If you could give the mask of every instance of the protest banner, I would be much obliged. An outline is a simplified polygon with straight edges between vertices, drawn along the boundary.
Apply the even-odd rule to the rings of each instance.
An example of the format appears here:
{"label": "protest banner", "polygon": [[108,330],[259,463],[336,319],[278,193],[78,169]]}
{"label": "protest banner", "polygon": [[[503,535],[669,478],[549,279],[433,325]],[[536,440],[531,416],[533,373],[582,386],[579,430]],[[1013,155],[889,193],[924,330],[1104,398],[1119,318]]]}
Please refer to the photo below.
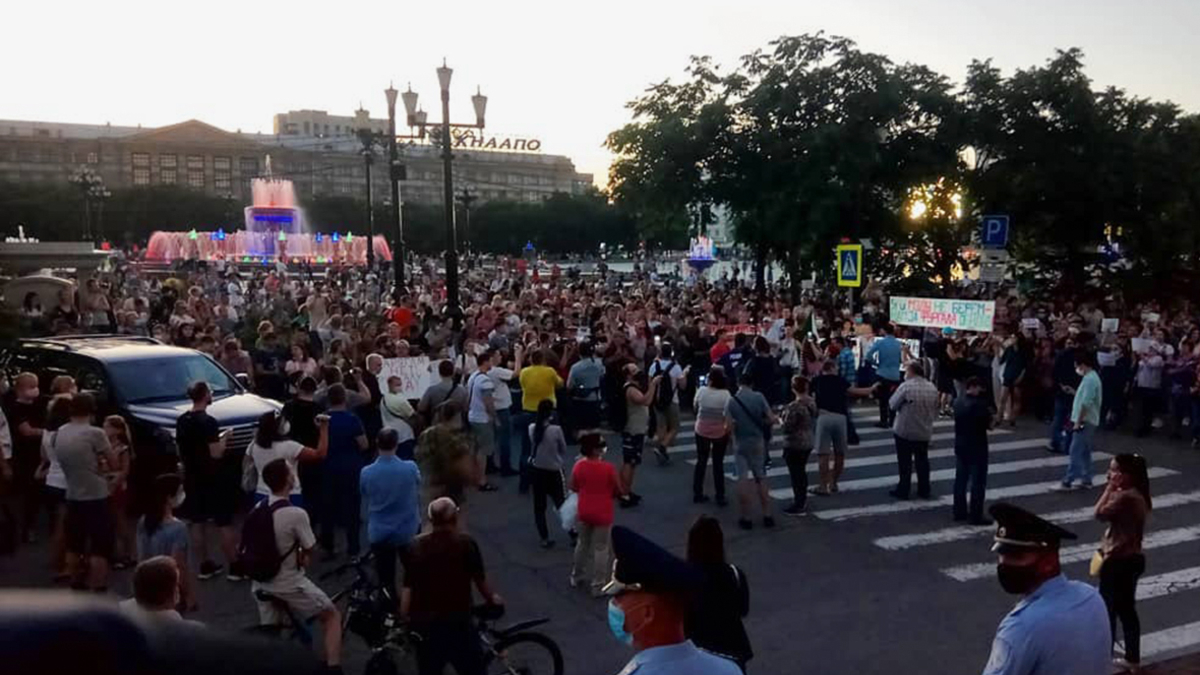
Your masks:
{"label": "protest banner", "polygon": [[1104,333],[1116,333],[1119,328],[1119,318],[1106,318],[1102,319],[1101,332]]}
{"label": "protest banner", "polygon": [[960,300],[927,298],[891,297],[890,302],[890,319],[895,323],[901,325],[941,328],[949,327],[960,331],[990,332],[994,329],[995,301]]}
{"label": "protest banner", "polygon": [[413,357],[383,359],[383,367],[378,376],[380,390],[385,393],[389,391],[387,384],[388,379],[392,377],[399,377],[402,383],[400,393],[407,399],[419,399],[430,385],[436,383],[438,379],[437,373],[431,372],[429,357],[425,356]]}

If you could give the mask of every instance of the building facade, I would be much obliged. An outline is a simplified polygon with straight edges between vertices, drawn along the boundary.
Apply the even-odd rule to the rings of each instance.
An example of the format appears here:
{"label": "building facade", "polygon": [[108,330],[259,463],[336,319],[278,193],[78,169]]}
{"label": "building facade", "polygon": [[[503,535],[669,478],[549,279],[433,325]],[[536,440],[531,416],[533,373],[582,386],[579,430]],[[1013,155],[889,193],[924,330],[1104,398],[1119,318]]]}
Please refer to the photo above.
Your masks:
{"label": "building facade", "polygon": [[[84,164],[100,175],[108,189],[158,185],[180,185],[250,205],[250,179],[265,175],[269,156],[272,175],[292,180],[301,201],[333,196],[365,198],[366,168],[361,144],[354,135],[255,134],[229,132],[195,120],[158,128],[127,127],[0,120],[0,182],[65,182]],[[470,190],[480,203],[492,200],[539,201],[557,193],[580,194],[592,184],[592,175],[578,173],[568,156],[490,149],[515,145],[495,142],[494,138],[487,144],[480,142],[454,145],[454,191]],[[404,203],[443,203],[443,169],[438,148],[420,143],[402,145],[402,160],[408,177],[401,185]],[[381,204],[390,198],[386,148],[376,147],[373,152],[372,181],[374,203]]]}
{"label": "building facade", "polygon": [[358,129],[366,128],[379,133],[386,133],[389,120],[371,119],[368,111],[360,107],[353,116],[342,116],[332,115],[320,110],[302,110],[276,114],[273,119],[273,133],[278,136],[324,137],[353,136]]}

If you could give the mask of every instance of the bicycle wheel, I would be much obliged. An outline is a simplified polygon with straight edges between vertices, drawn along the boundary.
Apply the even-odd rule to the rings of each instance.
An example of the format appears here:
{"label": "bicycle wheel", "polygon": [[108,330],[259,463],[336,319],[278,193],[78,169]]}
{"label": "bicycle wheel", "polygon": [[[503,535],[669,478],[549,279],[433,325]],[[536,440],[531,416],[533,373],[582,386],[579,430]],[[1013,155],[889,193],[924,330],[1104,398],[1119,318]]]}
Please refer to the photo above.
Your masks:
{"label": "bicycle wheel", "polygon": [[524,632],[507,636],[497,641],[492,648],[493,653],[489,655],[486,672],[490,675],[562,675],[564,669],[562,653],[556,643],[547,636],[532,632]]}

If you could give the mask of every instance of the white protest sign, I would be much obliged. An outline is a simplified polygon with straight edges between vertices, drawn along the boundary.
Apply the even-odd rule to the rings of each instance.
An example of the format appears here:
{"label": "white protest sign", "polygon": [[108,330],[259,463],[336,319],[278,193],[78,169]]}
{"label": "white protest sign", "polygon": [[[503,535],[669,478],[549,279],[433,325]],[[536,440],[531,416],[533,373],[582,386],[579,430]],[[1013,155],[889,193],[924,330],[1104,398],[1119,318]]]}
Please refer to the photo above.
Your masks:
{"label": "white protest sign", "polygon": [[926,298],[892,297],[890,301],[890,319],[899,325],[920,326],[942,328],[948,327],[963,331],[992,332],[995,313],[995,301],[958,300],[950,299]]}
{"label": "white protest sign", "polygon": [[430,359],[426,356],[384,359],[382,369],[378,376],[381,391],[385,392],[389,391],[387,384],[389,377],[400,377],[402,385],[399,393],[409,399],[419,399],[430,385],[436,383],[439,378],[430,368]]}
{"label": "white protest sign", "polygon": [[1119,328],[1119,318],[1106,318],[1102,319],[1101,332],[1104,333],[1116,333]]}

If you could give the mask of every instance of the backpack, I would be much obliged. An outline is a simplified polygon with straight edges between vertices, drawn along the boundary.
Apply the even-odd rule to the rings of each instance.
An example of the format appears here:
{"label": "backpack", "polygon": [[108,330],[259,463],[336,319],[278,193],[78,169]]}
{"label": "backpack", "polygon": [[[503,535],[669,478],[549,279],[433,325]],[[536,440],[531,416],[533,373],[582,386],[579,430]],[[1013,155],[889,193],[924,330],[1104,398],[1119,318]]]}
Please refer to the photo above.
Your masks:
{"label": "backpack", "polygon": [[251,510],[247,516],[242,528],[241,539],[237,552],[237,563],[247,577],[258,582],[269,582],[279,574],[284,559],[296,550],[295,545],[285,553],[280,553],[276,541],[274,523],[274,512],[291,505],[289,500],[283,499],[269,505],[267,500]]}
{"label": "backpack", "polygon": [[653,407],[659,410],[665,410],[669,408],[673,402],[675,390],[675,384],[670,373],[676,366],[676,361],[670,361],[665,368],[660,365],[656,361],[657,373],[663,377],[659,383]]}

